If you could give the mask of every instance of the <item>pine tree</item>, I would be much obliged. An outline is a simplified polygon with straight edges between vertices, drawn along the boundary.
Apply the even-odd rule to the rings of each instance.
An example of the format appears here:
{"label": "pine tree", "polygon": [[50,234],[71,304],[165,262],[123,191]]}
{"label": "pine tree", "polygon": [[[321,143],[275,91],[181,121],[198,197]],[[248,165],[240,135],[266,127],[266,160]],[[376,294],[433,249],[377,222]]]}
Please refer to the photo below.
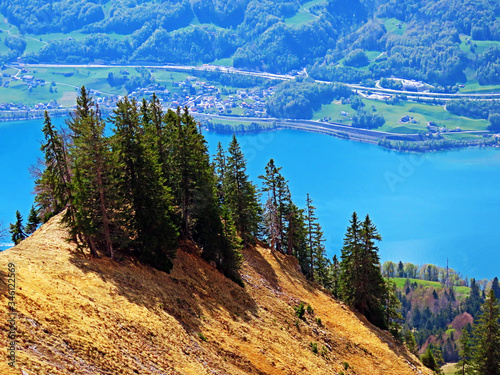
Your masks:
{"label": "pine tree", "polygon": [[402,327],[400,323],[403,319],[403,316],[397,311],[401,307],[401,303],[397,296],[396,291],[397,290],[395,282],[387,278],[385,287],[386,289],[386,297],[384,302],[385,318],[385,324],[388,328],[389,332],[396,338],[400,339],[401,331],[400,333]]}
{"label": "pine tree", "polygon": [[332,259],[332,261],[330,265],[330,272],[332,283],[331,290],[333,295],[337,298],[340,296],[340,264],[338,260],[337,255],[335,254]]}
{"label": "pine tree", "polygon": [[454,373],[457,375],[473,375],[473,369],[471,365],[472,363],[472,344],[470,336],[468,330],[464,327],[462,334],[459,341],[460,347],[459,355],[460,359],[456,365],[457,371]]}
{"label": "pine tree", "polygon": [[500,287],[498,277],[495,277],[492,282],[491,288],[494,292],[495,293],[495,297],[498,301],[500,298]]}
{"label": "pine tree", "polygon": [[222,144],[218,142],[216,155],[214,157],[214,167],[217,179],[217,192],[220,203],[225,203],[224,195],[225,189],[224,185],[225,181],[226,167],[226,154]]}
{"label": "pine tree", "polygon": [[307,244],[307,227],[305,221],[304,209],[299,209],[294,203],[290,203],[287,215],[288,226],[286,234],[287,242],[287,252],[297,258],[303,274],[307,276],[310,263],[309,257],[310,255]]}
{"label": "pine tree", "polygon": [[49,114],[46,110],[44,113],[44,125],[42,131],[44,135],[45,141],[41,146],[41,150],[44,156],[44,169],[39,175],[35,182],[36,203],[40,209],[39,215],[45,221],[54,215],[60,212],[67,207],[71,196],[69,182],[70,184],[70,174],[68,162],[68,157],[65,143],[62,137],[52,124]]}
{"label": "pine tree", "polygon": [[291,200],[290,194],[287,183],[284,178],[280,173],[281,167],[277,168],[272,158],[265,167],[265,175],[260,175],[259,178],[263,180],[263,187],[262,191],[268,193],[272,203],[276,209],[277,223],[277,228],[279,236],[279,239],[276,243],[276,250],[284,252],[282,248],[286,246],[285,241],[285,219],[287,215],[287,211]]}
{"label": "pine tree", "polygon": [[344,240],[344,246],[342,250],[341,273],[341,296],[344,301],[364,315],[374,324],[382,328],[387,328],[387,321],[384,315],[384,301],[386,297],[387,290],[380,269],[380,263],[378,253],[378,248],[375,244],[375,241],[380,241],[381,237],[376,228],[371,221],[368,215],[363,223],[359,223],[356,212],[354,212]]}
{"label": "pine tree", "polygon": [[280,243],[280,232],[278,215],[276,207],[271,196],[269,196],[264,206],[263,218],[265,226],[265,230],[267,238],[270,243],[272,250],[278,250]]}
{"label": "pine tree", "polygon": [[410,330],[406,332],[405,337],[405,342],[408,349],[412,354],[417,355],[418,355],[418,350],[416,341],[412,331]]}
{"label": "pine tree", "polygon": [[178,236],[177,229],[173,218],[174,212],[170,191],[165,185],[159,165],[148,150],[144,138],[144,133],[135,100],[130,101],[126,98],[117,104],[113,119],[115,129],[115,133],[112,140],[115,171],[119,183],[117,187],[120,204],[122,208],[119,227],[126,228],[132,251],[144,262],[164,271],[169,272],[173,266]]}
{"label": "pine tree", "polygon": [[30,235],[35,232],[38,227],[41,223],[41,220],[38,215],[38,211],[36,210],[34,206],[32,206],[28,217],[28,222],[25,229],[27,235]]}
{"label": "pine tree", "polygon": [[234,134],[228,149],[228,154],[225,177],[225,202],[230,211],[237,230],[240,234],[246,243],[253,243],[257,234],[261,210],[258,202],[257,191],[255,187],[249,180],[246,170],[246,162],[235,135]]}
{"label": "pine tree", "polygon": [[314,231],[317,218],[315,215],[315,209],[317,208],[312,205],[312,199],[310,199],[309,194],[307,194],[306,205],[306,213],[307,236],[309,255],[309,267],[308,272],[309,270],[308,276],[310,280],[314,281],[314,270],[315,256],[314,252],[315,244]]}
{"label": "pine tree", "polygon": [[439,349],[434,348],[432,344],[430,344],[427,348],[426,353],[422,354],[420,359],[425,366],[432,370],[437,374],[441,374],[443,373],[438,362],[441,358],[442,361],[441,355]]}
{"label": "pine tree", "polygon": [[19,211],[16,211],[16,221],[14,224],[10,224],[10,230],[11,238],[15,245],[19,244],[20,242],[24,240],[27,236],[24,231],[24,226],[22,223],[23,219],[22,216]]}
{"label": "pine tree", "polygon": [[488,297],[482,306],[479,318],[474,330],[475,343],[474,344],[474,369],[476,373],[484,375],[500,375],[500,369],[500,308],[496,299],[494,291],[490,290]]}
{"label": "pine tree", "polygon": [[72,216],[67,219],[71,226],[71,231],[76,237],[80,236],[86,239],[85,245],[89,247],[93,255],[97,257],[97,249],[102,242],[106,250],[106,254],[112,258],[114,254],[113,245],[111,234],[110,202],[112,194],[111,180],[110,149],[109,141],[104,135],[105,125],[88,92],[83,85],[80,91],[80,95],[77,99],[76,112],[67,123],[70,130],[71,143],[69,149],[71,164],[71,169],[73,173],[72,184],[73,197],[72,202]]}

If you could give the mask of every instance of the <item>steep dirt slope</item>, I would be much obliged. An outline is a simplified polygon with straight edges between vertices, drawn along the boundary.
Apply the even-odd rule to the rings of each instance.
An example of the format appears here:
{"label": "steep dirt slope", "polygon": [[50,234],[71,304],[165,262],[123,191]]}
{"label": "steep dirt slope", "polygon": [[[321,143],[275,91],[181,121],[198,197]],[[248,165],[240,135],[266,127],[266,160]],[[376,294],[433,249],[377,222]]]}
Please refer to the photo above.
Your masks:
{"label": "steep dirt slope", "polygon": [[[0,339],[1,345],[0,374],[238,374],[431,374],[418,361],[386,333],[377,329],[305,280],[298,270],[296,260],[260,247],[246,250],[242,273],[246,288],[237,286],[195,255],[180,250],[172,272],[168,275],[130,261],[115,262],[108,259],[86,260],[65,241],[65,234],[57,216],[18,246],[0,254]],[[16,290],[18,349],[16,354],[17,366],[14,370],[7,365],[7,265],[15,262],[17,279]],[[314,309],[299,320],[294,309],[302,300]]]}

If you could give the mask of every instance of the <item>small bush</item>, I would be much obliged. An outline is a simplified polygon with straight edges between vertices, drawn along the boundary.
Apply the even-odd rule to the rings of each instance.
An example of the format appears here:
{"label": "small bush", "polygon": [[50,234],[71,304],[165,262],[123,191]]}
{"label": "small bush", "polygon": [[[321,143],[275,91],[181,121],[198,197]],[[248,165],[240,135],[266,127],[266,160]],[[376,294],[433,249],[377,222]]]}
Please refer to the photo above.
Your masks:
{"label": "small bush", "polygon": [[207,338],[200,332],[199,331],[198,336],[201,340],[206,342],[207,340]]}
{"label": "small bush", "polygon": [[314,354],[317,354],[318,352],[318,344],[316,343],[311,342],[310,345],[311,349]]}
{"label": "small bush", "polygon": [[303,319],[305,312],[305,306],[303,302],[301,302],[299,306],[294,308],[295,309],[295,313],[296,315],[299,319]]}
{"label": "small bush", "polygon": [[343,362],[344,369],[347,370],[350,366],[348,362]]}
{"label": "small bush", "polygon": [[316,322],[318,326],[322,326],[322,322],[321,318],[317,318],[316,321]]}
{"label": "small bush", "polygon": [[306,308],[306,310],[308,314],[312,315],[314,311],[312,307],[308,304]]}

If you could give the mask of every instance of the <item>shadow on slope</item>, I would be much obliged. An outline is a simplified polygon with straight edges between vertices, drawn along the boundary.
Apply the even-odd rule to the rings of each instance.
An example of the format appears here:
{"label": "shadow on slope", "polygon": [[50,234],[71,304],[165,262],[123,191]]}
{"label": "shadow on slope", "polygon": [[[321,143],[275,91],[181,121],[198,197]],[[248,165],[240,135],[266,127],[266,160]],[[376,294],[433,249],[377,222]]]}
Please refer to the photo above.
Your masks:
{"label": "shadow on slope", "polygon": [[234,319],[250,320],[252,315],[256,315],[257,305],[245,290],[221,274],[213,267],[195,255],[179,250],[174,263],[174,268],[169,274],[141,264],[136,260],[127,258],[124,262],[117,262],[106,258],[89,260],[76,253],[71,254],[70,262],[80,269],[85,273],[94,273],[104,281],[113,285],[117,294],[123,296],[132,303],[142,306],[160,315],[164,312],[174,317],[187,331],[198,332],[203,325],[204,311],[208,310],[211,316],[217,314],[220,309],[224,310]]}

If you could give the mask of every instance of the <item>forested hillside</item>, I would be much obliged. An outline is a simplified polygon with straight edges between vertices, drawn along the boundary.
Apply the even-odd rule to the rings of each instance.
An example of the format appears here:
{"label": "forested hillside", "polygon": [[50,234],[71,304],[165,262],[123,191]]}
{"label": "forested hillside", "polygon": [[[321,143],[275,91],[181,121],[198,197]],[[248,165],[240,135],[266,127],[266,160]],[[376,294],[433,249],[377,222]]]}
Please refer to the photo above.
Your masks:
{"label": "forested hillside", "polygon": [[[388,0],[358,0],[346,2],[339,0],[292,0],[284,2],[272,0],[210,0],[182,1],[170,0],[154,1],[130,0],[74,1],[62,0],[49,3],[35,0],[10,1],[1,0],[0,10],[10,23],[19,29],[22,37],[10,37],[4,42],[10,49],[0,57],[6,62],[22,55],[29,62],[130,62],[145,61],[159,63],[209,63],[225,58],[235,67],[283,73],[306,68],[314,78],[351,82],[364,82],[392,75],[421,80],[445,89],[473,78],[481,85],[500,83],[500,5],[497,1],[419,0],[404,1]],[[44,44],[30,48],[29,44],[38,39]],[[29,36],[28,49],[22,36]]]}

